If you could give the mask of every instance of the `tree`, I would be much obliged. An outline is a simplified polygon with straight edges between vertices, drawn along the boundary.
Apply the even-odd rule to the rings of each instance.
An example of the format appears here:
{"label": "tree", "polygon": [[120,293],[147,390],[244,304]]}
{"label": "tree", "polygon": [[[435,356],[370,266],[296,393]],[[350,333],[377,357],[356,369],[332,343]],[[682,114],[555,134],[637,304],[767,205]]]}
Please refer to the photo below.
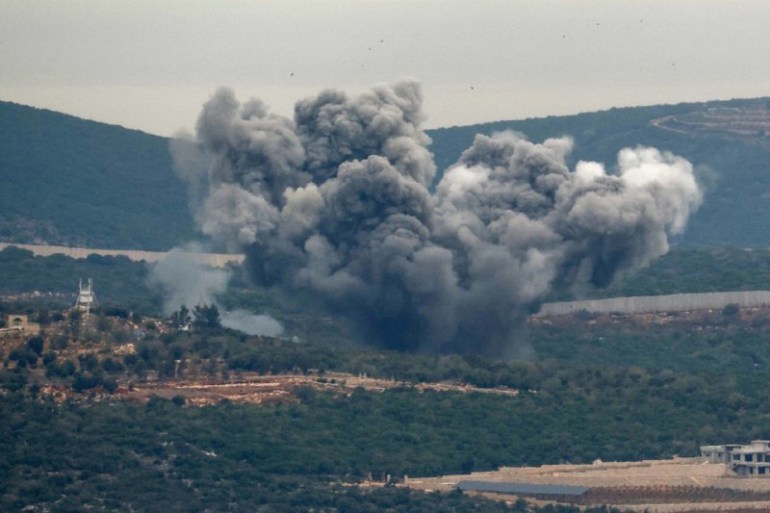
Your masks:
{"label": "tree", "polygon": [[47,308],[43,308],[38,311],[38,322],[40,325],[44,325],[49,324],[51,319],[49,311]]}
{"label": "tree", "polygon": [[191,321],[190,313],[186,306],[183,303],[177,311],[173,312],[171,316],[171,320],[173,325],[176,329],[181,329],[188,325]]}
{"label": "tree", "polygon": [[738,315],[739,311],[739,305],[735,303],[726,304],[722,311],[722,314],[726,317],[735,317]]}
{"label": "tree", "polygon": [[73,310],[70,314],[69,330],[72,338],[76,340],[79,339],[81,328],[80,319],[81,321],[81,312],[77,310]]}
{"label": "tree", "polygon": [[214,304],[208,305],[204,304],[202,305],[196,305],[193,311],[194,325],[199,328],[217,328],[221,327],[221,321],[218,307]]}
{"label": "tree", "polygon": [[68,338],[64,335],[60,335],[56,337],[51,341],[51,348],[58,350],[67,349],[69,342]]}
{"label": "tree", "polygon": [[33,352],[38,356],[41,356],[43,351],[44,346],[44,342],[45,342],[43,338],[39,336],[35,336],[28,340],[26,346]]}

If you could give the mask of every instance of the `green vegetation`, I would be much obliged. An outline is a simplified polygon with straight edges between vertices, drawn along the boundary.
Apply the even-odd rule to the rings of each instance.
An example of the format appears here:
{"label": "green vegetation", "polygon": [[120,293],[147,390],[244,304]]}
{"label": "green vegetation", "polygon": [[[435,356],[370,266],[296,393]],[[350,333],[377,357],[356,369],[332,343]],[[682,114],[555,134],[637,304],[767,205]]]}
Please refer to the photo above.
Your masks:
{"label": "green vegetation", "polygon": [[[155,511],[160,507],[175,511],[250,511],[268,504],[272,511],[454,511],[523,511],[523,502],[511,507],[455,494],[425,494],[398,488],[362,489],[341,484],[357,482],[369,475],[379,479],[485,470],[507,465],[624,460],[696,455],[699,444],[767,437],[769,371],[764,364],[770,353],[763,325],[743,326],[730,313],[716,312],[722,321],[693,331],[684,326],[662,326],[642,331],[615,326],[532,326],[531,335],[539,362],[503,362],[468,356],[430,356],[332,347],[247,336],[217,327],[162,335],[148,324],[133,353],[118,357],[111,350],[129,339],[120,317],[94,316],[89,322],[99,330],[97,338],[76,318],[48,325],[45,333],[3,353],[0,383],[6,391],[0,398],[0,480],[0,509],[12,511],[30,506],[57,511]],[[415,382],[449,380],[485,387],[507,386],[520,389],[518,396],[437,392],[400,388],[378,393],[357,389],[349,396],[298,388],[292,403],[241,406],[226,402],[202,408],[186,406],[183,396],[170,401],[154,398],[144,405],[125,402],[112,395],[120,383],[141,381],[152,372],[162,380],[175,376],[179,359],[185,378],[235,376],[244,370],[262,373],[346,371]],[[82,393],[79,399],[56,403],[40,392],[42,370],[47,382]],[[92,392],[108,394],[102,402],[85,401]],[[548,511],[576,513],[565,507]]]}
{"label": "green vegetation", "polygon": [[764,315],[751,323],[739,323],[718,311],[713,318],[722,317],[722,322],[705,323],[677,321],[675,317],[670,325],[633,323],[627,320],[608,325],[593,325],[569,323],[552,326],[534,326],[529,329],[538,358],[551,359],[570,364],[592,366],[636,366],[640,368],[657,370],[666,369],[673,372],[704,372],[718,376],[733,368],[733,372],[761,373],[770,372],[770,318]]}
{"label": "green vegetation", "polygon": [[676,248],[666,255],[652,262],[650,266],[620,280],[611,287],[589,291],[585,296],[595,298],[648,295],[749,290],[770,290],[770,249],[744,249],[724,247],[713,248]]}
{"label": "green vegetation", "polygon": [[[11,247],[0,251],[0,265],[4,269],[0,276],[0,295],[12,296],[36,292],[43,293],[36,298],[28,297],[24,301],[60,308],[68,306],[73,302],[78,280],[93,277],[100,302],[107,308],[117,305],[126,310],[157,315],[161,312],[161,298],[158,290],[148,284],[149,267],[143,262],[133,262],[125,257],[101,256],[94,254],[85,259],[74,259],[61,255],[46,257],[36,257],[29,251]],[[770,290],[770,249],[708,248],[676,248],[667,255],[655,261],[647,268],[625,278],[609,288],[590,291],[582,296],[592,298],[683,293],[747,290]],[[242,267],[231,267],[230,289],[219,299],[227,310],[243,308],[258,312],[268,311],[283,318],[292,332],[303,332],[301,324],[310,322],[312,316],[321,317],[323,313],[312,314],[311,299],[278,297],[275,292],[256,289],[250,285]],[[574,297],[563,295],[548,300],[568,300]],[[334,335],[324,334],[327,339]]]}
{"label": "green vegetation", "polygon": [[[0,398],[0,412],[7,421],[0,425],[0,483],[0,509],[15,512],[27,507],[65,512],[85,511],[110,512],[124,511],[235,512],[257,511],[400,512],[524,512],[525,504],[520,502],[513,506],[452,494],[426,494],[393,487],[366,489],[342,485],[333,473],[341,470],[358,476],[390,466],[407,468],[438,465],[439,461],[426,460],[419,440],[409,440],[408,419],[400,420],[396,412],[429,403],[428,398],[399,393],[382,395],[358,394],[342,401],[315,395],[303,404],[262,407],[223,405],[199,409],[182,407],[170,401],[152,400],[144,406],[121,403],[85,405],[69,404],[61,405],[14,396]],[[447,446],[454,457],[480,442],[467,439],[440,439],[428,433],[425,442]],[[577,508],[547,508],[543,513],[577,513]],[[379,405],[392,410],[385,414],[375,412]],[[390,418],[387,424],[379,427],[375,422]],[[409,463],[415,449],[418,463]],[[392,448],[398,448],[398,454],[385,454]],[[359,450],[354,444],[364,442]]]}
{"label": "green vegetation", "polygon": [[[535,362],[503,362],[471,356],[412,355],[345,346],[343,324],[307,308],[306,298],[284,298],[249,286],[241,268],[232,268],[231,290],[219,300],[226,310],[240,307],[277,314],[290,334],[302,332],[303,343],[248,336],[219,327],[219,312],[215,305],[190,305],[171,319],[176,328],[196,320],[194,332],[163,332],[163,322],[142,315],[159,315],[162,298],[148,284],[148,266],[120,257],[35,257],[25,250],[0,251],[0,312],[25,312],[44,326],[40,336],[2,339],[0,358],[0,511],[239,511],[394,512],[429,511],[522,512],[530,507],[521,501],[511,506],[457,494],[424,494],[397,487],[367,488],[350,485],[370,476],[380,479],[493,469],[498,466],[695,455],[700,444],[769,438],[770,320],[763,311],[748,313],[730,305],[701,319],[673,316],[662,322],[590,316],[527,327]],[[182,186],[173,174],[163,138],[0,102],[0,237],[97,246],[163,249],[194,235]],[[612,162],[620,147],[645,143],[680,154],[701,166],[700,177],[711,186],[704,205],[674,251],[595,297],[770,288],[770,251],[699,247],[703,244],[767,245],[764,162],[770,160],[770,148],[760,141],[708,135],[681,135],[651,127],[649,120],[736,101],[640,108],[431,131],[439,169],[454,161],[475,133],[514,128],[537,140],[570,133],[577,141],[573,158]],[[288,401],[275,404],[190,406],[183,396],[137,404],[120,400],[121,388],[149,379],[227,379],[245,373],[318,373],[323,377],[333,370],[412,382],[452,381],[486,388],[504,386],[521,390],[517,395],[420,391],[405,386],[378,393],[357,389],[349,395],[299,388]],[[93,277],[101,306],[88,321],[59,310],[73,303],[77,279]],[[545,507],[541,513],[578,513],[574,507]],[[54,401],[50,389],[71,398]]]}
{"label": "green vegetation", "polygon": [[[0,398],[0,413],[6,421],[0,425],[0,509],[17,511],[28,504],[63,511],[92,507],[97,511],[121,511],[130,506],[136,511],[156,511],[161,505],[175,511],[244,511],[267,503],[281,511],[304,511],[311,507],[329,507],[338,512],[365,505],[370,510],[406,511],[418,504],[459,508],[503,508],[450,495],[430,496],[399,490],[362,491],[336,485],[340,482],[356,482],[371,474],[374,478],[429,475],[487,469],[508,465],[591,461],[596,458],[624,460],[695,454],[700,443],[767,437],[767,373],[728,373],[720,377],[686,372],[644,371],[637,368],[577,367],[560,364],[507,364],[468,360],[466,364],[477,371],[486,366],[531,380],[519,396],[425,392],[402,388],[375,394],[358,389],[347,397],[301,389],[296,394],[300,402],[262,406],[225,404],[200,408],[182,406],[183,401],[150,400],[145,406],[118,401],[55,404],[20,391]],[[11,381],[18,372],[5,371],[3,381]]]}
{"label": "green vegetation", "polygon": [[26,295],[18,303],[55,308],[70,307],[76,300],[78,281],[93,278],[99,301],[107,310],[119,304],[122,309],[137,311],[147,314],[160,313],[162,301],[159,292],[148,285],[149,270],[146,264],[133,262],[126,257],[103,256],[92,254],[85,259],[74,259],[61,254],[48,257],[36,257],[30,251],[12,247],[0,251],[0,295],[11,296]]}
{"label": "green vegetation", "polygon": [[[207,322],[217,317],[209,304],[178,313],[170,323],[199,319],[196,331],[162,333],[156,321],[128,314],[131,297],[151,311],[160,306],[147,301],[146,266],[123,258],[98,257],[76,260],[61,256],[40,258],[13,248],[1,252],[0,292],[17,295],[34,289],[71,292],[76,277],[93,276],[101,297],[112,299],[85,324],[77,315],[67,318],[47,301],[25,297],[14,303],[44,325],[43,334],[0,347],[0,416],[0,510],[115,511],[251,511],[264,505],[269,511],[524,511],[524,503],[509,506],[454,494],[425,494],[394,487],[369,489],[350,486],[370,475],[378,479],[486,470],[501,466],[696,455],[699,444],[769,437],[770,323],[764,313],[728,308],[694,320],[682,315],[669,317],[667,324],[606,318],[566,319],[555,324],[530,324],[528,335],[537,359],[531,362],[506,362],[462,355],[414,355],[329,344],[250,337]],[[120,388],[148,379],[230,379],[242,373],[328,373],[334,371],[412,382],[451,381],[487,388],[503,386],[521,390],[518,396],[425,391],[402,387],[379,393],[356,389],[350,396],[298,388],[291,400],[280,404],[238,405],[227,402],[201,408],[187,405],[183,396],[137,404],[120,401]],[[769,288],[770,250],[679,249],[607,292],[640,293]],[[233,269],[234,290],[227,301],[266,306],[276,300],[249,288],[239,269]],[[77,395],[57,404],[41,390],[47,384]],[[133,354],[115,352],[130,341],[135,347]],[[566,506],[548,513],[577,513]]]}
{"label": "green vegetation", "polygon": [[6,102],[0,102],[0,203],[0,240],[99,247],[168,250],[174,245],[192,239],[195,235],[192,219],[188,211],[186,189],[173,173],[167,139],[136,131]]}
{"label": "green vegetation", "polygon": [[[221,327],[221,320],[218,308],[215,304],[204,304],[202,305],[196,305],[193,310],[193,325],[200,329],[209,328],[217,328]],[[177,317],[179,318],[183,318],[186,307],[183,305]]]}

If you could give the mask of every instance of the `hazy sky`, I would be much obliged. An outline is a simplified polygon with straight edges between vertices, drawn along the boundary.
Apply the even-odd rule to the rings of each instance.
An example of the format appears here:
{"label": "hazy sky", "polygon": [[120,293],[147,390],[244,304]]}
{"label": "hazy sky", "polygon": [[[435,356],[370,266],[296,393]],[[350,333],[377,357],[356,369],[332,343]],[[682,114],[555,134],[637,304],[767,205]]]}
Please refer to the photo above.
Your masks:
{"label": "hazy sky", "polygon": [[329,87],[354,91],[379,83],[411,77],[422,81],[429,127],[579,112],[619,106],[770,95],[770,2],[763,0],[578,0],[430,1],[408,0],[243,1],[161,0],[0,0],[0,98],[169,136],[179,128],[193,129],[200,106],[219,85],[234,87],[240,98],[261,97],[276,112],[291,116],[294,101]]}

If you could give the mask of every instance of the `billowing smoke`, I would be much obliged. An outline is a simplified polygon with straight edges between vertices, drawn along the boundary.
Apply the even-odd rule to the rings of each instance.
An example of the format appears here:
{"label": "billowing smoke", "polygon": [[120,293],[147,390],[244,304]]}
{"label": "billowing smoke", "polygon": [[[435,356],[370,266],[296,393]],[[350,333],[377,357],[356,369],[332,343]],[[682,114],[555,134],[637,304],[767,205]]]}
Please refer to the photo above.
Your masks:
{"label": "billowing smoke", "polygon": [[151,283],[160,287],[164,295],[164,314],[170,315],[184,305],[191,310],[198,305],[217,305],[220,311],[221,324],[226,327],[239,330],[251,335],[280,336],[283,332],[283,327],[278,321],[267,315],[257,315],[244,310],[224,311],[218,303],[217,297],[226,291],[230,276],[228,271],[207,266],[203,258],[203,247],[199,244],[191,243],[182,248],[174,248],[165,255],[164,259],[154,265],[149,278]]}
{"label": "billowing smoke", "polygon": [[197,305],[206,305],[215,304],[216,297],[226,291],[229,278],[229,274],[226,270],[207,267],[200,257],[203,252],[199,244],[192,243],[182,248],[175,248],[168,252],[161,261],[153,265],[150,275],[151,283],[159,285],[164,294],[164,314],[169,315],[184,305],[190,309]]}
{"label": "billowing smoke", "polygon": [[387,347],[410,350],[475,352],[513,355],[527,352],[517,341],[521,321],[550,291],[585,286],[606,287],[618,276],[646,264],[668,251],[668,235],[682,232],[690,214],[702,201],[689,161],[649,148],[624,149],[618,156],[618,172],[609,174],[601,164],[581,161],[573,171],[564,162],[573,145],[569,138],[550,139],[538,145],[513,132],[479,135],[457,163],[446,171],[433,192],[430,188],[436,169],[427,147],[430,141],[422,130],[421,91],[417,83],[406,82],[380,87],[354,98],[333,90],[297,103],[293,120],[270,113],[258,100],[240,104],[229,89],[221,89],[205,104],[197,125],[198,142],[213,158],[209,173],[209,193],[198,217],[201,231],[233,248],[244,248],[252,275],[260,284],[309,292],[333,310],[352,318],[363,337]]}

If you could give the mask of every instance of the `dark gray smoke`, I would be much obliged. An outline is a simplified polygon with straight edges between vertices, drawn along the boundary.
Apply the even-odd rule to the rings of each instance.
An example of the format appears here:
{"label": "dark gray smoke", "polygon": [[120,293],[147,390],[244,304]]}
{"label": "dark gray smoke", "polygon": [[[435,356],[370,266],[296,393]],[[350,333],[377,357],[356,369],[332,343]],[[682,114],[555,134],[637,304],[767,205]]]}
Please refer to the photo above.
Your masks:
{"label": "dark gray smoke", "polygon": [[668,235],[681,232],[702,198],[689,161],[649,148],[625,149],[619,153],[618,174],[608,175],[600,163],[580,162],[573,171],[564,163],[573,143],[568,138],[550,139],[538,145],[511,131],[477,138],[457,164],[447,169],[433,193],[429,187],[435,173],[427,135],[422,131],[421,90],[417,83],[407,82],[379,87],[354,99],[334,90],[296,104],[294,120],[271,114],[257,100],[240,105],[231,91],[222,88],[206,103],[197,125],[198,142],[214,157],[209,172],[209,192],[199,219],[202,232],[235,248],[245,248],[252,274],[260,284],[310,292],[329,307],[353,319],[365,337],[387,347],[410,350],[471,352],[523,355],[527,349],[517,344],[519,329],[529,309],[554,289],[608,285],[619,275],[644,265],[668,251]]}

